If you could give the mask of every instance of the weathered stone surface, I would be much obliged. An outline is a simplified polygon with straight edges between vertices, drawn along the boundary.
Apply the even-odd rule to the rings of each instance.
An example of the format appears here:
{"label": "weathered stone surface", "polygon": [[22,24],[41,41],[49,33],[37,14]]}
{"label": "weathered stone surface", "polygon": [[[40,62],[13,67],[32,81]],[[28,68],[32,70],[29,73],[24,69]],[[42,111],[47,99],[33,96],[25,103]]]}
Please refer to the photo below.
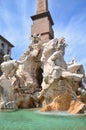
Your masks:
{"label": "weathered stone surface", "polygon": [[3,109],[16,109],[17,107],[16,103],[14,101],[14,94],[11,86],[12,84],[10,83],[12,83],[10,79],[9,79],[3,75],[2,77],[1,75],[0,82],[0,87],[1,97],[1,101],[0,108]]}
{"label": "weathered stone surface", "polygon": [[63,77],[70,80],[77,81],[81,81],[83,77],[83,74],[81,74],[71,73],[67,71],[63,71],[62,73],[62,77]]}
{"label": "weathered stone surface", "polygon": [[[77,100],[77,92],[79,87],[82,87],[79,85],[82,85],[82,79],[84,76],[83,66],[79,64],[76,64],[73,60],[73,63],[72,64],[67,66],[66,62],[64,61],[65,47],[68,46],[64,43],[64,39],[63,37],[59,39],[56,39],[52,40],[45,45],[44,43],[44,47],[41,60],[43,65],[42,64],[43,70],[43,74],[42,91],[40,93],[40,97],[44,97],[43,107],[42,111],[46,111],[57,110],[63,111],[68,110],[72,101],[73,100]],[[79,110],[83,107],[77,106],[77,112],[75,113],[79,112]],[[78,71],[79,70],[81,71]],[[75,108],[74,109],[75,111]]]}
{"label": "weathered stone surface", "polygon": [[[82,110],[84,105],[86,102],[86,84],[85,75],[84,71],[83,66],[77,63],[73,59],[72,63],[68,64],[66,63],[64,59],[65,49],[67,45],[63,37],[58,39],[53,39],[48,42],[44,43],[41,40],[41,36],[39,35],[34,34],[32,37],[32,43],[21,57],[19,61],[15,60],[10,60],[9,56],[8,55],[4,57],[4,61],[1,65],[1,67],[3,74],[0,78],[0,87],[1,99],[0,108],[3,109],[8,109],[27,108],[31,108],[38,107],[42,106],[43,107],[41,111],[49,111],[54,110],[63,111],[67,110],[69,112],[73,114],[77,113]],[[79,98],[76,97],[78,96]]]}
{"label": "weathered stone surface", "polygon": [[68,71],[72,73],[81,74],[83,74],[85,77],[85,72],[83,66],[83,65],[76,63],[72,64],[68,66]]}
{"label": "weathered stone surface", "polygon": [[[39,106],[37,97],[39,92],[40,91],[41,91],[42,73],[41,64],[40,60],[42,51],[42,42],[38,35],[34,35],[33,37],[32,44],[30,46],[23,55],[20,59],[19,61],[14,60],[10,60],[10,58],[7,54],[7,56],[5,56],[5,61],[1,64],[1,68],[3,73],[2,77],[0,77],[0,81],[1,95],[1,103],[5,102],[5,104],[9,104],[9,102],[14,101],[17,107],[20,108],[29,108]],[[11,94],[11,95],[9,94],[10,92]],[[4,108],[5,110],[5,107]]]}
{"label": "weathered stone surface", "polygon": [[78,114],[76,113],[80,112],[80,110],[82,110],[85,104],[78,100],[73,100],[70,105],[70,108],[68,110],[69,113],[74,114]]}
{"label": "weathered stone surface", "polygon": [[[59,87],[60,91],[59,89],[57,94],[55,92],[56,91],[55,89],[53,94],[55,93],[57,95],[58,95],[56,98],[55,95],[52,96],[55,97],[54,100],[49,104],[44,106],[42,110],[40,110],[45,112],[46,111],[57,111],[55,110],[61,111],[65,111],[69,109],[70,103],[72,99],[71,93],[70,89],[68,89],[64,91],[62,91]],[[47,103],[46,102],[46,104],[47,104]]]}

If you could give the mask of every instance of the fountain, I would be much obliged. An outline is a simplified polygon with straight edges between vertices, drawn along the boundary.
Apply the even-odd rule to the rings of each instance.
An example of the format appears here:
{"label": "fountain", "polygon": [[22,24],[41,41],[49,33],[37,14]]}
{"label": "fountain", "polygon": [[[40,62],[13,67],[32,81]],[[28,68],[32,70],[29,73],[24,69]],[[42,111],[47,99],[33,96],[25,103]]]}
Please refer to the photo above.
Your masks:
{"label": "fountain", "polygon": [[86,100],[86,91],[85,74],[84,70],[83,65],[79,64],[73,58],[71,63],[67,64],[64,59],[65,49],[67,45],[65,41],[64,37],[53,39],[47,42],[46,43],[41,40],[41,36],[39,35],[34,34],[32,37],[32,42],[31,44],[22,56],[21,56],[19,61],[14,60],[10,60],[9,54],[4,56],[4,61],[1,65],[1,69],[3,73],[3,74],[0,78],[0,83],[1,97],[0,108],[3,109],[9,109],[30,108],[36,108],[41,107],[41,111],[43,112],[52,111],[67,111],[72,114],[83,113],[86,111],[86,104],[85,106]]}
{"label": "fountain", "polygon": [[[0,115],[0,130],[12,129],[17,130],[21,129],[22,130],[28,129],[35,130],[41,130],[53,130],[51,129],[58,130],[56,129],[63,130],[61,129],[69,130],[67,129],[74,130],[85,130],[86,128],[86,116],[85,118],[86,110],[86,83],[85,74],[84,70],[83,65],[77,63],[75,59],[73,58],[71,63],[67,64],[64,59],[65,49],[67,45],[64,38],[63,37],[58,39],[53,39],[47,42],[46,43],[41,40],[41,36],[34,34],[32,37],[32,43],[20,58],[17,62],[17,60],[10,60],[9,54],[4,56],[4,61],[1,65],[1,69],[3,73],[3,74],[0,78],[0,92],[1,96],[0,107],[1,110]],[[33,107],[35,109],[29,109]],[[23,110],[19,109],[23,108]]]}
{"label": "fountain", "polygon": [[[44,30],[44,26],[38,27],[35,28],[37,22],[38,18],[43,18],[47,16],[49,21],[44,20],[46,24],[50,22],[51,24],[47,25],[50,29],[49,35],[45,32],[42,36],[38,33],[31,36],[32,40],[31,44],[20,58],[19,60],[10,60],[9,54],[4,56],[4,61],[1,65],[1,69],[3,73],[0,79],[0,99],[1,97],[0,104],[0,130],[5,130],[9,129],[18,130],[28,130],[26,129],[35,130],[49,130],[64,130],[86,130],[86,117],[85,119],[86,112],[86,82],[85,73],[84,69],[82,65],[76,62],[75,58],[72,59],[71,63],[68,63],[64,60],[65,50],[68,45],[65,42],[65,38],[63,37],[54,39],[52,27],[53,21],[47,6],[45,6],[46,0],[43,1],[39,0],[38,1],[39,8],[36,15],[31,17],[34,22],[32,29],[33,31],[37,28],[37,32],[41,27],[41,31]],[[44,4],[44,10],[46,12],[41,12],[42,15],[39,14],[41,10],[40,5]],[[43,40],[43,38],[48,38],[47,40]],[[35,19],[37,19],[36,21],[35,23]]]}

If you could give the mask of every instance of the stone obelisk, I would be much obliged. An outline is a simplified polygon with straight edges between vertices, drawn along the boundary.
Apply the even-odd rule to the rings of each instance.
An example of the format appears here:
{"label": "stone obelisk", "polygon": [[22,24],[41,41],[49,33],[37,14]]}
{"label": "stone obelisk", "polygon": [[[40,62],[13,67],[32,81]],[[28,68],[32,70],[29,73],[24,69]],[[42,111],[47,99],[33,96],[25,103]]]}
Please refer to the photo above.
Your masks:
{"label": "stone obelisk", "polygon": [[47,41],[54,38],[54,34],[53,30],[52,25],[54,25],[54,23],[49,10],[48,9],[48,0],[37,0],[37,6],[36,15],[31,16],[31,18],[33,22],[33,24],[31,28],[31,35],[36,34],[41,34],[41,38],[43,41]]}

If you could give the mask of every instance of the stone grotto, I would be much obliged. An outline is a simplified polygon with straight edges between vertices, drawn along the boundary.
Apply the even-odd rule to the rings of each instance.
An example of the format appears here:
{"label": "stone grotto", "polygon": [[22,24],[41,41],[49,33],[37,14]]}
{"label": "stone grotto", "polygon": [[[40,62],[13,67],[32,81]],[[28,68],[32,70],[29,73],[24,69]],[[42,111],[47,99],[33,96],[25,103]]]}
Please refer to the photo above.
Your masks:
{"label": "stone grotto", "polygon": [[3,74],[0,78],[0,92],[1,96],[0,109],[10,109],[31,108],[40,108],[42,112],[51,111],[67,111],[72,114],[81,113],[85,113],[86,111],[86,82],[85,73],[84,69],[82,65],[76,62],[77,61],[73,58],[71,62],[72,63],[66,63],[64,59],[65,51],[66,47],[68,46],[65,42],[65,38],[63,37],[50,40],[46,43],[41,40],[41,36],[34,34],[32,37],[32,42],[25,52],[24,53],[20,58],[19,60],[10,60],[10,56],[9,55],[5,55],[4,57],[4,61],[1,65],[1,69],[3,73]]}

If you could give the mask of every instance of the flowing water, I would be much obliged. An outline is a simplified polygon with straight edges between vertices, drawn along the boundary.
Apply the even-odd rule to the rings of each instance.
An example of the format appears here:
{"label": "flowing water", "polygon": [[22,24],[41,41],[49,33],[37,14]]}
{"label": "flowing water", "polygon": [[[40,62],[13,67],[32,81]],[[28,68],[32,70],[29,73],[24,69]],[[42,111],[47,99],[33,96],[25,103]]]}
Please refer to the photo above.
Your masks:
{"label": "flowing water", "polygon": [[60,113],[56,112],[52,113],[53,112],[49,113],[40,113],[39,111],[33,110],[19,110],[17,111],[8,111],[0,112],[0,130],[86,130],[86,118],[85,114],[84,116],[76,115],[78,116],[73,116],[66,113],[58,112]]}

